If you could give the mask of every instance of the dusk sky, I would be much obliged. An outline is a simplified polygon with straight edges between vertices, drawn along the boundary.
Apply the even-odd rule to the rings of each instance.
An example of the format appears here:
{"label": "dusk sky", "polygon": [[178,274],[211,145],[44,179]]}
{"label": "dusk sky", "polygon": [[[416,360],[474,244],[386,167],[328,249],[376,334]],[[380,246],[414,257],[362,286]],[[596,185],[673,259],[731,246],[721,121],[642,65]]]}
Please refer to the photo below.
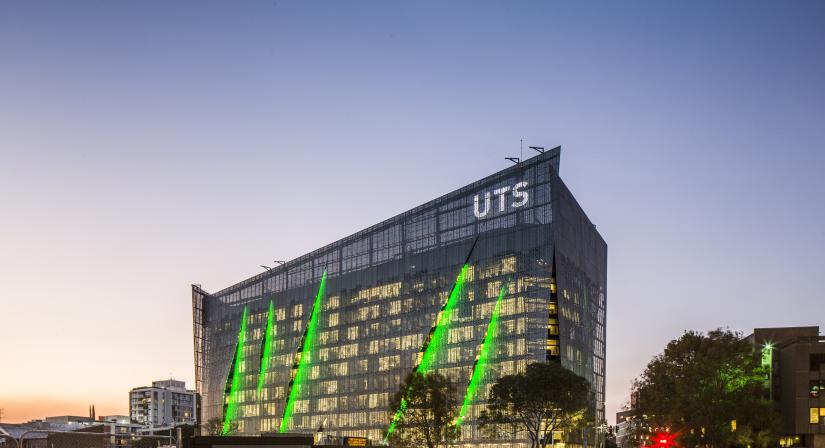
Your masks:
{"label": "dusk sky", "polygon": [[609,422],[650,358],[686,329],[707,330],[722,326],[745,332],[760,326],[825,325],[825,1],[766,2],[300,2],[258,2],[0,2],[0,407],[10,423],[60,414],[84,414],[93,402],[99,415],[128,413],[128,389],[172,376],[194,386],[190,283],[215,291],[261,271],[258,265],[294,258],[508,166],[503,157],[519,155],[519,145],[562,146],[561,175],[608,244],[607,397]]}

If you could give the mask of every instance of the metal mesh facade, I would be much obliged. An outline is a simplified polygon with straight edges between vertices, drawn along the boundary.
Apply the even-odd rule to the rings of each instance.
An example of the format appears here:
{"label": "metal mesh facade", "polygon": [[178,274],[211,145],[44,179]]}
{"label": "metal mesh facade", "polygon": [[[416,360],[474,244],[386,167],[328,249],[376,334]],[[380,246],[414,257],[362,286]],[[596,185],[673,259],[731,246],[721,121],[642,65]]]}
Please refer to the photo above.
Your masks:
{"label": "metal mesh facade", "polygon": [[[326,271],[325,289],[316,312],[315,340],[311,350],[300,355],[308,374],[295,401],[289,430],[314,431],[323,424],[326,435],[382,437],[390,421],[389,400],[416,364],[423,344],[475,241],[458,305],[448,319],[445,340],[439,346],[432,368],[454,380],[461,401],[503,281],[508,285],[500,311],[490,363],[462,427],[462,441],[471,444],[486,442],[475,420],[486,398],[490,386],[499,376],[523,370],[527,364],[558,357],[562,364],[591,381],[596,417],[603,422],[605,346],[606,245],[558,176],[559,148],[556,148],[240,283],[211,294],[193,285],[193,307],[197,388],[202,397],[202,421],[224,416],[227,393],[227,376],[235,354],[239,353],[240,386],[229,393],[238,406],[234,416],[243,434],[278,431],[289,392],[293,367],[322,276]],[[273,308],[271,349],[259,394],[262,342],[271,301]],[[245,307],[247,319],[241,350],[235,351]]]}

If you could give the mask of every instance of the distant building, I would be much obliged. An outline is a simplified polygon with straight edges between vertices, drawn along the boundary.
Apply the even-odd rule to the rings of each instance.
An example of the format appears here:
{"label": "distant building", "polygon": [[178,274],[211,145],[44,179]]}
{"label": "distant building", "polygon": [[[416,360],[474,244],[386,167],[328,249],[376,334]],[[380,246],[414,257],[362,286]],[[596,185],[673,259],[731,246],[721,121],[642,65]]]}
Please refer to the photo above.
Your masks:
{"label": "distant building", "polygon": [[[20,424],[0,424],[0,447],[9,448],[13,447],[28,448],[131,448],[133,437],[141,426],[130,422],[128,417],[122,416],[101,417],[97,422],[88,417],[70,416],[55,416]],[[12,438],[16,442],[8,442]]]}
{"label": "distant building", "polygon": [[60,416],[54,416],[46,417],[41,420],[35,420],[32,422],[39,422],[41,421],[47,424],[58,425],[64,425],[68,428],[74,429],[94,422],[96,420],[90,416],[82,416],[62,415]]}
{"label": "distant building", "polygon": [[616,413],[616,424],[615,431],[616,443],[619,448],[624,448],[637,447],[642,445],[640,438],[641,433],[640,428],[644,423],[641,417],[641,412],[639,409],[639,394],[638,390],[633,390],[630,396],[630,402],[625,409]]}
{"label": "distant building", "polygon": [[[114,448],[109,444],[109,439],[101,434],[89,434],[85,433],[85,428],[78,430],[84,433],[77,433],[60,424],[51,424],[40,420],[21,424],[14,424],[0,423],[0,447],[7,448]],[[46,431],[68,431],[55,433]]]}
{"label": "distant building", "polygon": [[[73,415],[59,415],[17,424],[0,423],[0,448],[50,448],[132,448],[135,442],[147,437],[143,426],[132,422],[128,415],[107,415],[101,416],[96,420],[92,418],[94,411],[91,407],[87,417]],[[168,440],[161,437],[154,438],[150,433],[148,442],[139,446],[155,446],[158,438],[162,444],[169,444]],[[13,438],[16,442],[9,441]]]}
{"label": "distant building", "polygon": [[748,338],[761,353],[763,365],[769,368],[770,395],[782,417],[783,423],[780,447],[791,447],[825,448],[825,377],[825,337],[819,335],[819,326],[806,327],[756,328]]}
{"label": "distant building", "polygon": [[198,425],[198,394],[192,390],[187,390],[183,381],[170,379],[161,381],[154,381],[151,387],[140,387],[130,390],[129,411],[132,422],[151,428],[162,427],[172,427],[180,425]]}

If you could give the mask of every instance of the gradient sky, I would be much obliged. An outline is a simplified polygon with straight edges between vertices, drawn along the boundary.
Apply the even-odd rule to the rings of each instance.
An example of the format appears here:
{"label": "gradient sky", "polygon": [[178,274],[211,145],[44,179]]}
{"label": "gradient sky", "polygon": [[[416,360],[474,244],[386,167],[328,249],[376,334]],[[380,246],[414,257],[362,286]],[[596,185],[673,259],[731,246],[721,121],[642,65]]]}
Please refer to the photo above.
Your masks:
{"label": "gradient sky", "polygon": [[626,400],[630,381],[667,342],[687,329],[706,330],[722,326],[747,332],[755,326],[825,325],[825,60],[825,3],[818,1],[770,2],[410,2],[74,2],[4,1],[0,3],[0,406],[9,422],[62,414],[84,414],[92,402],[100,414],[126,413],[128,389],[171,376],[193,383],[190,282],[214,291],[259,272],[258,265],[295,257],[508,166],[504,156],[518,156],[520,138],[530,145],[563,146],[560,173],[609,244],[607,399],[610,414]]}

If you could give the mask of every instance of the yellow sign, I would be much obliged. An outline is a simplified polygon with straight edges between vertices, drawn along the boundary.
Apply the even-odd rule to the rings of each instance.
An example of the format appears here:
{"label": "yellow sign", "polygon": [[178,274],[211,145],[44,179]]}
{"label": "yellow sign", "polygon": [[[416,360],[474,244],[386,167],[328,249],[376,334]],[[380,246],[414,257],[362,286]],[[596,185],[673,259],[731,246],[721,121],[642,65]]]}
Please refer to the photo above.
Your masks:
{"label": "yellow sign", "polygon": [[345,446],[368,446],[368,440],[367,438],[359,437],[346,437],[345,440]]}

